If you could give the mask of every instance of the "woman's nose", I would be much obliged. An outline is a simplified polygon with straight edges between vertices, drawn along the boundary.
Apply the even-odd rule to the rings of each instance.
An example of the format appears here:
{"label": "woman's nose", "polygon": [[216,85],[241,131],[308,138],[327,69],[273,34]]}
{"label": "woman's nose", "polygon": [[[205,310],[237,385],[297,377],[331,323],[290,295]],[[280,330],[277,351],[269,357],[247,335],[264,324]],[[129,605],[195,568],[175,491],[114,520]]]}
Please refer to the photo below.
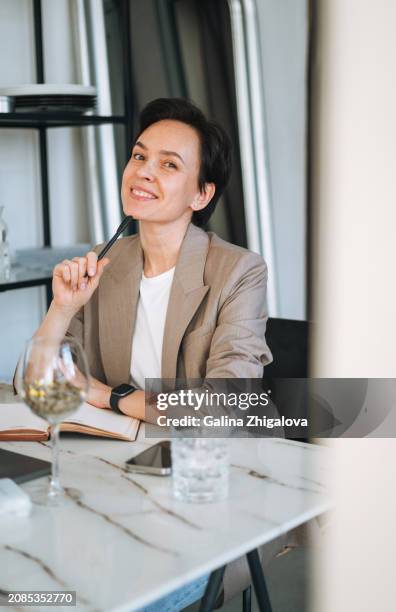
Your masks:
{"label": "woman's nose", "polygon": [[146,161],[139,164],[139,165],[137,169],[137,175],[141,178],[148,180],[154,180],[155,178],[155,168],[154,168],[152,163]]}

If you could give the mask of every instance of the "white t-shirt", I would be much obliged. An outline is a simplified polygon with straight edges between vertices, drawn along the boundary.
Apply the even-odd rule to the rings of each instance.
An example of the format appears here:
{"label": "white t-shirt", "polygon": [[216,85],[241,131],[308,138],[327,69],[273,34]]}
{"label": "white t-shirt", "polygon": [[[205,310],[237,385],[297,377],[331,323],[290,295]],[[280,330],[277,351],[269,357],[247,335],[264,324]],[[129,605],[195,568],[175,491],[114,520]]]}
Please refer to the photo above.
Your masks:
{"label": "white t-shirt", "polygon": [[166,314],[175,267],[169,270],[157,276],[148,278],[142,273],[135,328],[132,343],[131,370],[131,383],[141,389],[144,389],[145,378],[161,378],[161,365],[163,338]]}

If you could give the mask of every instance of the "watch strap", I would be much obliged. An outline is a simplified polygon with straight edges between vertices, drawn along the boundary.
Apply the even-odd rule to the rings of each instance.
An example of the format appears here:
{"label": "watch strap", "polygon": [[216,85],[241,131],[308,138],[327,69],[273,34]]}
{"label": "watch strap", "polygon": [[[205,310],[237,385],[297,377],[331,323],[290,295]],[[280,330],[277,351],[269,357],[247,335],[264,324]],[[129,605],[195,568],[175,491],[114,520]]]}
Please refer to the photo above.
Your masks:
{"label": "watch strap", "polygon": [[[119,407],[119,401],[124,397],[126,397],[135,391],[136,391],[136,387],[131,385],[123,384],[116,387],[112,389],[110,397],[110,406],[113,411],[118,414],[124,414]],[[120,387],[129,387],[125,391],[121,392],[119,391]]]}

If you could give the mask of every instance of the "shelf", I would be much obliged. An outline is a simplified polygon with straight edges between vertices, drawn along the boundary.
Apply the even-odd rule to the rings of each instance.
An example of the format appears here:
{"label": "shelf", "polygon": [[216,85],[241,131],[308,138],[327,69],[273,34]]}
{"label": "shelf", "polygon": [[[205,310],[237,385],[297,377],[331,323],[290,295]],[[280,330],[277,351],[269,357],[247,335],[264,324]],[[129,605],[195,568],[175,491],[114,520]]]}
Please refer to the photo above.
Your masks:
{"label": "shelf", "polygon": [[44,273],[39,271],[27,270],[20,269],[17,272],[11,271],[11,276],[9,280],[5,282],[0,282],[0,293],[7,291],[18,289],[34,287],[46,285],[50,287],[52,276],[44,275]]}
{"label": "shelf", "polygon": [[76,256],[84,256],[90,249],[89,244],[81,244],[65,247],[49,247],[30,249],[25,249],[17,251],[15,260],[11,267],[10,279],[6,281],[0,281],[0,293],[6,291],[17,289],[46,285],[50,287],[53,269],[56,264],[65,259],[71,259]]}
{"label": "shelf", "polygon": [[45,127],[49,128],[62,127],[72,127],[107,124],[123,124],[127,121],[124,116],[112,116],[86,115],[77,113],[43,112],[39,111],[34,113],[15,112],[11,113],[0,113],[0,127],[9,128],[38,128]]}

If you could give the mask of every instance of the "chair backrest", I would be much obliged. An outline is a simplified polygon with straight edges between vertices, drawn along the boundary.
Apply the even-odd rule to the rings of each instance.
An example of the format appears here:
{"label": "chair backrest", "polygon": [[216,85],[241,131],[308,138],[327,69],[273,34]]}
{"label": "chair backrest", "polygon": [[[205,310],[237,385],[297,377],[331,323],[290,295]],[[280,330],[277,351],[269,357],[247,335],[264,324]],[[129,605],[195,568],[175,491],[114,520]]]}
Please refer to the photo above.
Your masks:
{"label": "chair backrest", "polygon": [[[275,318],[270,318],[267,323],[266,338],[267,343],[273,355],[273,362],[264,368],[263,384],[269,387],[272,393],[272,398],[275,402],[279,414],[289,417],[304,417],[307,409],[306,392],[306,381],[290,380],[277,380],[281,379],[306,379],[308,375],[308,344],[309,322],[305,321]],[[299,438],[290,431],[285,438],[303,442],[309,442],[308,438]]]}
{"label": "chair backrest", "polygon": [[269,347],[273,355],[273,362],[264,368],[264,376],[272,378],[306,378],[308,375],[308,342],[309,322],[307,321],[275,318],[270,318],[267,323],[266,340]]}

